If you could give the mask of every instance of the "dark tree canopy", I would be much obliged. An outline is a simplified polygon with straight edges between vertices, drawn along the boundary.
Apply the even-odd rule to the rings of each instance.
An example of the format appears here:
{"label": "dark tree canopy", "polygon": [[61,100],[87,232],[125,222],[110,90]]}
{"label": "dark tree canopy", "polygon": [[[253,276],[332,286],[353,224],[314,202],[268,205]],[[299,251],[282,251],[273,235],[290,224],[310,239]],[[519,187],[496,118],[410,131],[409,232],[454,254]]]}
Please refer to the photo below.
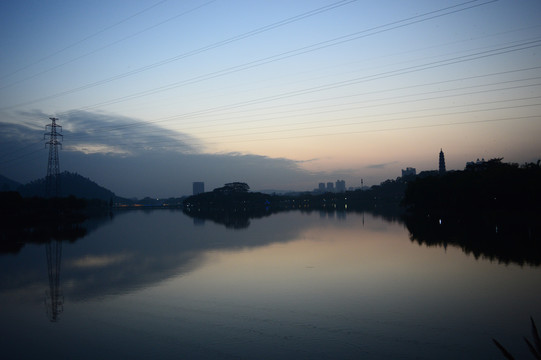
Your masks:
{"label": "dark tree canopy", "polygon": [[539,213],[541,209],[541,167],[536,164],[526,164],[520,168],[517,164],[504,163],[498,158],[478,164],[467,166],[465,170],[448,173],[443,176],[430,176],[423,178],[418,178],[409,184],[406,190],[403,203],[415,211],[442,215],[447,214],[462,214],[467,213],[476,214],[480,212],[487,213],[511,214],[524,213]]}
{"label": "dark tree canopy", "polygon": [[249,185],[245,183],[241,182],[233,182],[231,183],[226,183],[223,187],[212,190],[215,192],[226,193],[245,193],[249,191],[250,189]]}

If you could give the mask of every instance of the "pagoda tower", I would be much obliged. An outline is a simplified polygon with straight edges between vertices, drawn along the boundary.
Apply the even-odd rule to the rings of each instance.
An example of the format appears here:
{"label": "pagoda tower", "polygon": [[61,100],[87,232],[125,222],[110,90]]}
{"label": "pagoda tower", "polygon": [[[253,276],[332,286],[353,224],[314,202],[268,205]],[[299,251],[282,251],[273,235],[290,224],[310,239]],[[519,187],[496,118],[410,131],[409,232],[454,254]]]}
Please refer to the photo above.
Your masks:
{"label": "pagoda tower", "polygon": [[442,149],[440,149],[439,158],[439,174],[441,175],[445,174],[446,170],[444,153],[443,153]]}

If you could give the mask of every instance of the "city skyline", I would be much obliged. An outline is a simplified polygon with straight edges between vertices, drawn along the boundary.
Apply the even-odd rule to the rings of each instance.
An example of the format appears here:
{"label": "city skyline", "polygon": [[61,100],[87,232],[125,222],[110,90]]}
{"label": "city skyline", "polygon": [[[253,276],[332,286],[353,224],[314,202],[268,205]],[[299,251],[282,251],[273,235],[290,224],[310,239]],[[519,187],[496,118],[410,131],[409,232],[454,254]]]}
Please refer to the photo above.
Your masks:
{"label": "city skyline", "polygon": [[[386,182],[413,177],[417,175],[436,174],[442,175],[446,173],[444,155],[443,149],[440,149],[438,164],[439,169],[427,169],[421,170],[420,174],[417,174],[417,169],[412,167],[406,167],[406,169],[401,169],[401,175],[385,179],[380,183],[370,184],[366,184],[362,178],[357,182],[354,180],[353,184],[348,184],[342,179],[338,179],[334,182],[330,181],[319,181],[316,188],[311,189],[307,188],[303,189],[273,189],[253,188],[249,191],[281,194],[288,193],[309,193],[320,194],[329,192],[332,193],[340,193],[348,191],[367,190],[374,186],[381,185]],[[176,189],[174,194],[163,195],[156,198],[156,191],[142,196],[121,196],[124,197],[134,199],[150,198],[159,199],[196,195],[206,192],[211,192],[217,189],[222,188],[225,183],[211,188],[205,191],[205,181],[191,181],[191,193],[179,193]],[[470,169],[475,166],[479,167],[489,163],[490,159],[478,159],[475,161],[467,161],[462,169],[454,169],[448,170],[451,172]],[[237,179],[239,183],[246,183],[241,179]],[[502,161],[502,158],[496,158],[492,160]],[[44,178],[47,182],[51,179]],[[14,179],[7,178],[9,181]],[[96,184],[100,186],[104,184]],[[82,176],[84,174],[77,174]],[[105,190],[112,190],[107,188]]]}
{"label": "city skyline", "polygon": [[534,0],[412,1],[386,1],[370,3],[359,1],[195,1],[161,1],[75,2],[1,2],[0,7],[0,45],[7,55],[0,62],[0,173],[22,183],[45,176],[47,156],[42,139],[47,119],[53,115],[63,127],[63,147],[60,153],[60,169],[82,174],[123,196],[169,196],[179,193],[190,194],[193,179],[203,179],[211,189],[233,181],[246,181],[253,189],[310,190],[322,179],[344,179],[349,186],[358,186],[361,178],[369,186],[400,176],[401,169],[414,166],[418,171],[438,169],[437,151],[444,148],[446,170],[461,170],[468,161],[503,157],[506,162],[534,162],[541,158],[541,146],[537,138],[541,131],[541,26],[538,20],[541,4]]}

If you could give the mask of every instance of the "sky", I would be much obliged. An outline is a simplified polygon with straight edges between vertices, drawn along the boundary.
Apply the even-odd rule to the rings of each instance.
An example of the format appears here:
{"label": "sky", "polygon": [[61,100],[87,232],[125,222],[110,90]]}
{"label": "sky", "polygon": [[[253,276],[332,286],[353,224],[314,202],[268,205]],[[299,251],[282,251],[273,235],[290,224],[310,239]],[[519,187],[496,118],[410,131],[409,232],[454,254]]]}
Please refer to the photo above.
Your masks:
{"label": "sky", "polygon": [[60,170],[80,173],[123,197],[164,197],[190,195],[193,181],[204,181],[207,191],[233,181],[247,182],[253,190],[312,190],[320,183],[345,179],[347,187],[370,186],[401,175],[401,170],[411,166],[420,171],[437,169],[439,150],[444,149],[447,170],[462,170],[468,161],[503,157],[506,162],[526,163],[541,160],[541,2],[537,0],[405,1],[315,0],[305,1],[167,0],[17,1],[0,1],[0,175],[24,183],[46,176],[48,153],[44,139],[45,127],[53,116],[62,127]]}

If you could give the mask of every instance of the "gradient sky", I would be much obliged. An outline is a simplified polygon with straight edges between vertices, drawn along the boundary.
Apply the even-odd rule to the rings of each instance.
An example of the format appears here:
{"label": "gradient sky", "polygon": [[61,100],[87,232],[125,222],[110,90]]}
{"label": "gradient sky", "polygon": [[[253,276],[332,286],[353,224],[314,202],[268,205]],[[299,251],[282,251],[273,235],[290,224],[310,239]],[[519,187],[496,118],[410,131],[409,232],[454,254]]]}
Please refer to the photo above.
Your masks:
{"label": "gradient sky", "polygon": [[345,178],[347,186],[372,185],[401,175],[400,170],[412,166],[419,171],[437,169],[439,148],[444,149],[448,169],[463,169],[467,161],[503,157],[505,161],[523,163],[541,159],[541,0],[408,1],[316,1],[171,1],[5,1],[0,2],[0,173],[22,183],[45,176],[47,156],[42,135],[49,116],[58,117],[64,133],[60,169],[80,173],[123,196],[175,196],[191,193],[191,181],[205,181],[208,190],[231,181],[247,181],[252,189],[311,190],[319,183]]}

